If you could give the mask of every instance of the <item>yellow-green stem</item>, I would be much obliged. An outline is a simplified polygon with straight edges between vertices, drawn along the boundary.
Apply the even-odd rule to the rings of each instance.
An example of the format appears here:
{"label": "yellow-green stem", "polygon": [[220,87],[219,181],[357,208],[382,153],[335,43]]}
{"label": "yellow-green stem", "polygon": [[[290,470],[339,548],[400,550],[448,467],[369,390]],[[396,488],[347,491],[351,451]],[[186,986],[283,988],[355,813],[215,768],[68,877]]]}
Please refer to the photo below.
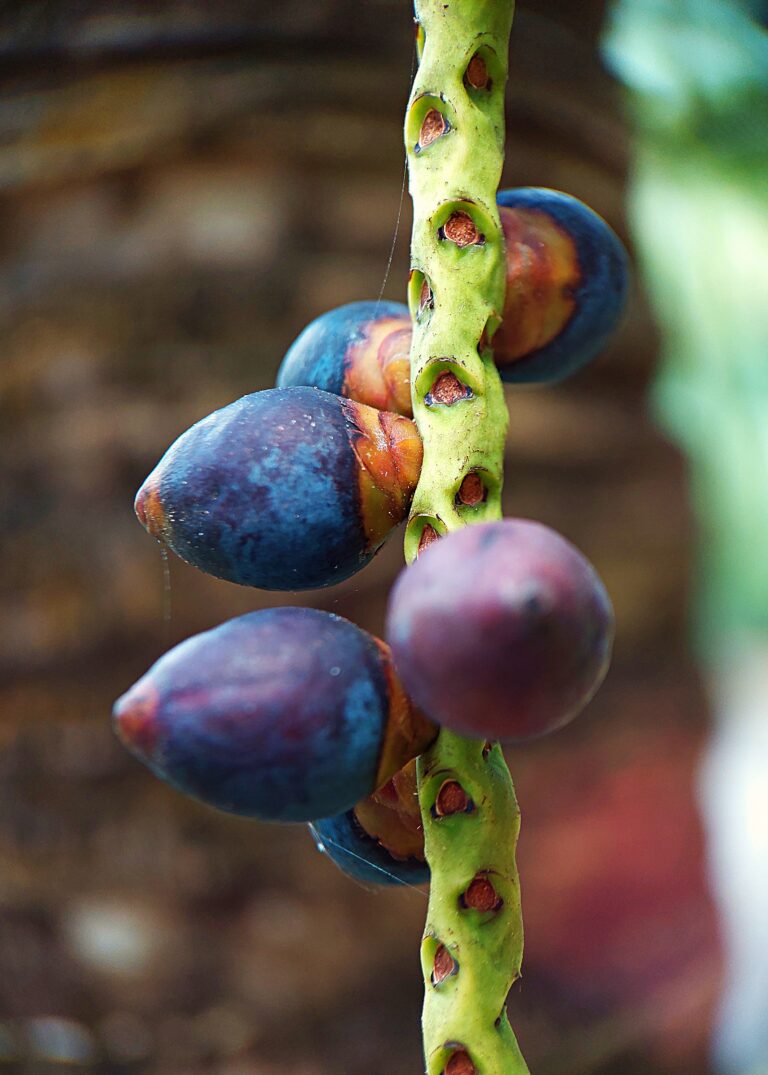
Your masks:
{"label": "yellow-green stem", "polygon": [[[507,414],[502,386],[492,358],[491,340],[504,308],[505,254],[496,201],[504,150],[504,93],[513,0],[416,0],[420,62],[408,107],[405,130],[414,213],[409,301],[415,324],[411,364],[414,415],[424,441],[424,461],[406,533],[406,560],[415,559],[426,527],[441,535],[466,524],[499,518]],[[524,1075],[527,1071],[504,1010],[509,989],[521,970],[522,926],[515,852],[520,819],[511,779],[499,746],[467,741],[444,730],[419,763],[419,793],[431,879],[429,907],[422,949],[425,995],[423,1026],[427,1074]],[[440,816],[434,802],[447,780],[460,784],[470,802],[467,810]],[[475,910],[464,898],[473,880],[487,879],[502,901],[491,911]],[[478,473],[487,491],[483,502],[463,505],[458,493],[466,475]],[[449,955],[453,972],[442,977]],[[442,972],[434,975],[436,955]]]}

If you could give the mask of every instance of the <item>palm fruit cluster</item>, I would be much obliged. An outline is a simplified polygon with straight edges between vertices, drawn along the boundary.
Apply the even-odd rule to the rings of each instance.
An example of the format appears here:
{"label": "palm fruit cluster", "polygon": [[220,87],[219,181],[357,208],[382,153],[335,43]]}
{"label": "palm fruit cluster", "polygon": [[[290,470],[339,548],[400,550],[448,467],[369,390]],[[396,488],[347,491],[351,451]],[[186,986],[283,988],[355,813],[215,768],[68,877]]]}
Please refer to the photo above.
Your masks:
{"label": "palm fruit cluster", "polygon": [[[427,880],[414,762],[444,726],[477,740],[519,740],[555,729],[573,717],[591,697],[606,672],[612,637],[611,604],[595,571],[572,545],[540,524],[510,519],[469,527],[422,546],[417,562],[403,571],[391,596],[386,643],[336,615],[305,608],[277,608],[246,614],[186,641],[161,658],[114,706],[115,729],[125,745],[159,777],[213,807],[262,820],[310,822],[319,847],[358,880],[387,883]],[[412,331],[408,307],[392,302],[358,302],[330,311],[308,326],[289,349],[279,369],[276,388],[248,395],[197,422],[171,446],[139,490],[134,509],[145,528],[183,560],[219,578],[264,589],[289,591],[332,586],[364,567],[408,513],[422,463],[422,440],[412,417],[409,357]],[[628,283],[622,246],[603,220],[574,198],[549,190],[526,188],[501,192],[497,198],[506,241],[507,291],[502,323],[494,337],[494,360],[507,383],[548,382],[569,375],[596,355],[618,324]],[[470,472],[457,494],[466,505],[483,498],[483,482]],[[448,394],[434,406],[461,404]],[[431,301],[425,281],[420,301]]]}

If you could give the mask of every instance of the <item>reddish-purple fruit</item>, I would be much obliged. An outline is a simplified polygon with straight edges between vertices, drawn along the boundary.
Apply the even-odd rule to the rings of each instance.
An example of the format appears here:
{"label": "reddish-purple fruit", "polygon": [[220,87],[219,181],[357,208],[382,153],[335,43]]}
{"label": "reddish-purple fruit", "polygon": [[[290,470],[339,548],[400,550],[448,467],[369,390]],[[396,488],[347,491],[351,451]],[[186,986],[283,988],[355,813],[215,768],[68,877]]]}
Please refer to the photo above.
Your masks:
{"label": "reddish-purple fruit", "polygon": [[114,706],[115,730],[125,745],[157,775],[188,794],[222,810],[272,821],[310,821],[349,809],[387,781],[432,741],[437,731],[410,704],[395,675],[387,646],[350,622],[327,612],[294,607],[263,610],[239,617],[181,643],[159,660]]}
{"label": "reddish-purple fruit", "polygon": [[471,738],[514,740],[541,735],[568,723],[591,698],[607,672],[613,635],[612,607],[604,586],[592,566],[576,548],[550,528],[527,520],[506,520],[468,527],[433,542],[399,578],[391,597],[386,632],[395,664],[406,691],[431,720]]}

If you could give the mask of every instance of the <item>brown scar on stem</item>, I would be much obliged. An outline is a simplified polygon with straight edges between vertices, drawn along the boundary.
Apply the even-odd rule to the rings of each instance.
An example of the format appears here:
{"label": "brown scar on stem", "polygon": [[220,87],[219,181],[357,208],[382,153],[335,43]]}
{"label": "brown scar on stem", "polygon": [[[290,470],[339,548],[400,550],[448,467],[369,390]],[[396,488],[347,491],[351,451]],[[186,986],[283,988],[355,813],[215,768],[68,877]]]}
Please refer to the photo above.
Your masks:
{"label": "brown scar on stem", "polygon": [[428,307],[432,307],[433,303],[433,296],[431,288],[426,278],[423,280],[419,302],[419,308],[420,312]]}
{"label": "brown scar on stem", "polygon": [[470,472],[464,478],[459,489],[457,497],[458,501],[464,505],[473,507],[485,500],[487,496],[487,490],[479,474],[475,472]]}
{"label": "brown scar on stem", "polygon": [[460,898],[460,902],[465,909],[471,909],[483,913],[493,912],[501,909],[503,901],[499,896],[490,880],[485,875],[477,874]]}
{"label": "brown scar on stem", "polygon": [[474,89],[481,89],[490,88],[490,81],[485,60],[478,52],[472,58],[469,63],[466,70],[465,77],[466,83]]}
{"label": "brown scar on stem", "polygon": [[425,148],[433,143],[447,131],[448,127],[447,121],[445,117],[438,109],[432,108],[426,113],[421,126],[418,141],[419,148]]}
{"label": "brown scar on stem", "polygon": [[444,1071],[444,1075],[476,1075],[476,1069],[468,1053],[463,1049],[459,1049],[452,1054],[445,1066]]}
{"label": "brown scar on stem", "polygon": [[438,377],[428,394],[428,402],[446,405],[451,405],[461,400],[467,399],[471,394],[471,390],[459,380],[453,372],[447,371]]}
{"label": "brown scar on stem", "polygon": [[477,226],[468,213],[458,209],[452,213],[440,230],[445,238],[462,248],[484,242],[484,237],[479,231]]}
{"label": "brown scar on stem", "polygon": [[419,539],[418,550],[419,554],[435,541],[439,540],[439,533],[428,523],[423,529]]}
{"label": "brown scar on stem", "polygon": [[469,795],[458,781],[452,779],[444,782],[438,791],[435,802],[435,812],[438,817],[450,816],[457,813],[468,812],[472,805]]}
{"label": "brown scar on stem", "polygon": [[458,964],[453,958],[447,948],[441,943],[438,947],[434,955],[432,976],[432,984],[436,986],[449,977],[458,972]]}

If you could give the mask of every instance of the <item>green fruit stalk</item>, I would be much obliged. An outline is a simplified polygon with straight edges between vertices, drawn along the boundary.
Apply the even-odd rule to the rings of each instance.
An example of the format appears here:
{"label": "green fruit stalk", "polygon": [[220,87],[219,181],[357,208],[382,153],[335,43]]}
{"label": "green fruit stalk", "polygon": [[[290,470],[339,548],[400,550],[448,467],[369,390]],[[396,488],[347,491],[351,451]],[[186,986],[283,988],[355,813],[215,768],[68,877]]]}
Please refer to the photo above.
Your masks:
{"label": "green fruit stalk", "polygon": [[[500,518],[504,442],[508,417],[501,382],[492,358],[492,337],[500,322],[505,290],[505,251],[495,197],[503,165],[505,89],[513,0],[463,0],[459,4],[416,0],[420,60],[407,111],[405,133],[414,216],[409,303],[414,321],[411,372],[414,417],[423,439],[424,461],[406,532],[405,550],[408,563],[431,541],[466,524]],[[421,954],[425,983],[423,1026],[427,1075],[523,1075],[528,1072],[505,1014],[506,995],[520,972],[523,938],[515,852],[520,819],[512,782],[499,746],[468,741],[444,730],[419,762],[419,794],[432,884]]]}

